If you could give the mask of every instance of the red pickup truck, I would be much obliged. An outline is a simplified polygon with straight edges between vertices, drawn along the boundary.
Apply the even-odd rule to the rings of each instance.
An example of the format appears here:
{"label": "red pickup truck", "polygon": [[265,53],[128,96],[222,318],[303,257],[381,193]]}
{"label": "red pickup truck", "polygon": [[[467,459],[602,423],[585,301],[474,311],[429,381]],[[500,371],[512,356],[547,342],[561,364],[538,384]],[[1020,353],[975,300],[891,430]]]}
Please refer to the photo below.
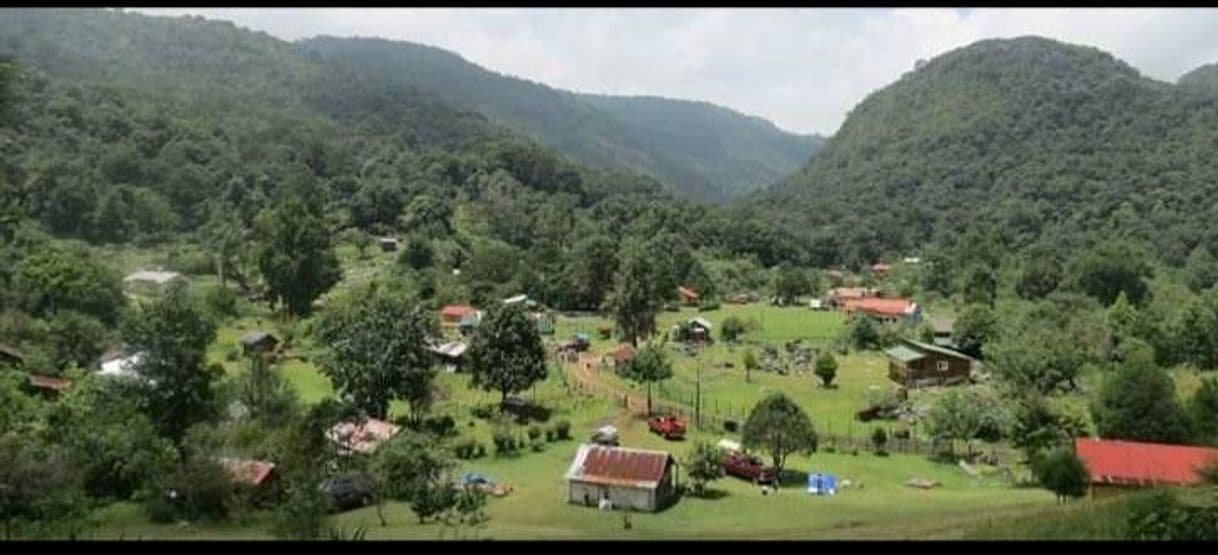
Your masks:
{"label": "red pickup truck", "polygon": [[677,417],[673,416],[656,416],[649,419],[649,428],[651,432],[656,433],[667,439],[683,439],[685,432],[685,425],[683,421]]}
{"label": "red pickup truck", "polygon": [[765,467],[757,457],[751,457],[737,451],[723,450],[722,463],[726,474],[749,480],[756,483],[763,484],[773,483],[774,475],[774,469]]}

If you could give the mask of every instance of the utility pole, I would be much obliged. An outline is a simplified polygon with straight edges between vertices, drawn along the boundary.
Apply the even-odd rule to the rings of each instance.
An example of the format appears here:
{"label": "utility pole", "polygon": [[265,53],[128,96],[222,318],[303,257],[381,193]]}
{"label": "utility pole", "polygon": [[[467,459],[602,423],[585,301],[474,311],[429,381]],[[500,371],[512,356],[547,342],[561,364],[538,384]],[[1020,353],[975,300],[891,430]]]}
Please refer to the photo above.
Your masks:
{"label": "utility pole", "polygon": [[695,416],[696,425],[699,429],[701,428],[700,409],[701,402],[700,389],[701,365],[698,365],[696,372],[697,379],[696,384]]}

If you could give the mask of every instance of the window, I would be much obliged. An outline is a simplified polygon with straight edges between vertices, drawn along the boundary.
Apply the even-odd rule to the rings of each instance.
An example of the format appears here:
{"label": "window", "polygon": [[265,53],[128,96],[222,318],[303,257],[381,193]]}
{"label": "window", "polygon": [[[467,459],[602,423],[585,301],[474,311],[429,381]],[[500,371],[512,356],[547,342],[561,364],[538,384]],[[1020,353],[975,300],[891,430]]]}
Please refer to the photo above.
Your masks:
{"label": "window", "polygon": [[941,360],[937,361],[937,371],[943,372],[947,372],[949,369],[949,361],[945,360]]}

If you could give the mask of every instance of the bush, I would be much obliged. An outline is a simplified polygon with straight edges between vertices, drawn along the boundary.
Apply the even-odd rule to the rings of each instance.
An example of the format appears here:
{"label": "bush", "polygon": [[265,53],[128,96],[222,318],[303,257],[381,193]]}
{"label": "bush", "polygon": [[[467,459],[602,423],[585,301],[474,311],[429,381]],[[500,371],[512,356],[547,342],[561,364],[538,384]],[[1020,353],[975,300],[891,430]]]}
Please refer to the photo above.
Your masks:
{"label": "bush", "polygon": [[724,428],[726,432],[733,433],[737,432],[739,428],[739,423],[734,420],[725,420],[724,423]]}
{"label": "bush", "polygon": [[718,300],[708,300],[700,304],[698,308],[698,312],[703,312],[719,310],[722,306]]}
{"label": "bush", "polygon": [[542,434],[541,430],[537,425],[533,425],[528,427],[527,432],[528,437],[531,442],[537,440]]}
{"label": "bush", "polygon": [[464,460],[469,460],[478,458],[485,455],[485,449],[478,441],[472,438],[467,438],[457,443],[454,447],[454,453],[457,458]]}
{"label": "bush", "polygon": [[877,455],[886,455],[885,446],[888,440],[888,433],[882,428],[876,427],[871,436],[871,441]]}
{"label": "bush", "polygon": [[423,430],[436,436],[441,437],[449,437],[457,435],[455,421],[450,415],[444,415],[439,417],[430,417],[425,419],[422,424]]}
{"label": "bush", "polygon": [[229,362],[234,362],[240,360],[241,356],[240,350],[236,348],[232,348],[225,352],[225,360]]}
{"label": "bush", "polygon": [[238,297],[237,293],[226,287],[215,286],[205,290],[203,294],[203,302],[208,311],[214,315],[220,317],[233,317],[238,315]]}
{"label": "bush", "polygon": [[570,433],[571,423],[566,420],[561,420],[556,422],[554,427],[557,438],[561,440],[566,440],[571,438]]}
{"label": "bush", "polygon": [[531,442],[531,448],[536,452],[541,452],[544,448],[544,441],[541,440],[540,436],[532,439]]}
{"label": "bush", "polygon": [[515,453],[517,448],[517,442],[513,433],[507,429],[500,428],[493,431],[492,438],[495,448],[495,452],[497,456],[505,456]]}
{"label": "bush", "polygon": [[226,517],[233,490],[229,475],[222,467],[212,461],[197,459],[181,465],[161,480],[157,480],[145,495],[145,510],[150,519],[161,523],[179,520],[220,520]]}
{"label": "bush", "polygon": [[190,275],[200,275],[215,273],[214,259],[205,251],[191,249],[191,250],[169,252],[164,266],[168,270]]}
{"label": "bush", "polygon": [[544,433],[546,442],[551,442],[555,441],[556,437],[556,431],[552,428],[547,428]]}

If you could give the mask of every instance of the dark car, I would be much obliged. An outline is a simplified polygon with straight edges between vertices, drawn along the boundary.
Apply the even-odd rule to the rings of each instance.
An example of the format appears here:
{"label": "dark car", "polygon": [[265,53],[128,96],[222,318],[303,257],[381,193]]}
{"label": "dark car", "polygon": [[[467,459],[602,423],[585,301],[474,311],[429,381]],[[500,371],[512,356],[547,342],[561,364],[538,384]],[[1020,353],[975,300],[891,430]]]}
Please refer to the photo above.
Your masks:
{"label": "dark car", "polygon": [[722,458],[723,466],[726,474],[752,481],[761,484],[772,483],[774,478],[774,469],[765,467],[760,459],[735,451],[724,451]]}
{"label": "dark car", "polygon": [[376,495],[372,480],[366,476],[358,474],[352,474],[328,479],[321,484],[320,489],[329,497],[332,508],[338,511],[346,511],[360,508],[370,505],[375,501]]}

